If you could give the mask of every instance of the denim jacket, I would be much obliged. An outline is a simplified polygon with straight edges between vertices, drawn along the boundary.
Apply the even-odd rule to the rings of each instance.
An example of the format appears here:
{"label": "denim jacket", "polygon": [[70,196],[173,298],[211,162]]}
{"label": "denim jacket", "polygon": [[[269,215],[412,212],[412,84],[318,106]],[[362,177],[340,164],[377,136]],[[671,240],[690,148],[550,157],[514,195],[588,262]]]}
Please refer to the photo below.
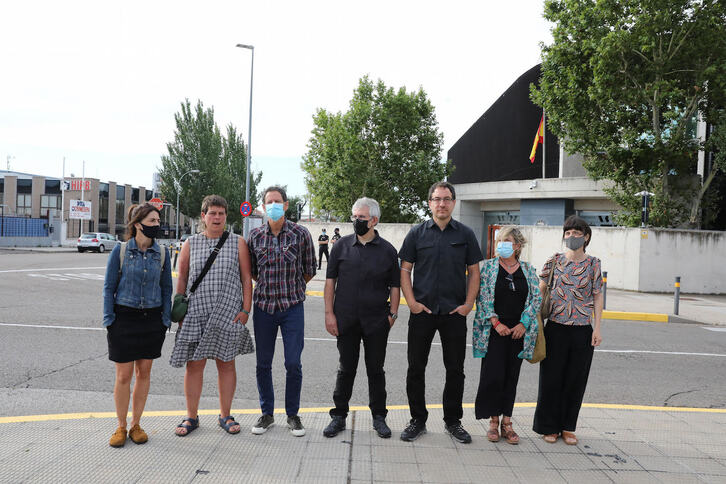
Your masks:
{"label": "denim jacket", "polygon": [[138,249],[135,239],[131,238],[127,243],[123,271],[119,277],[120,251],[122,245],[117,245],[110,254],[108,259],[103,290],[103,327],[109,326],[115,321],[114,304],[140,309],[162,307],[162,320],[164,325],[168,327],[172,324],[170,319],[172,290],[171,261],[167,250],[165,265],[162,273],[161,266],[161,249],[156,241],[144,252]]}
{"label": "denim jacket", "polygon": [[[477,302],[475,318],[473,324],[473,357],[484,357],[487,351],[490,334],[492,327],[490,318],[498,316],[494,311],[494,296],[497,277],[500,269],[499,257],[485,260],[481,268],[480,289]],[[535,267],[524,261],[520,261],[520,265],[528,283],[528,294],[520,321],[526,329],[523,344],[523,350],[517,355],[521,359],[530,359],[533,353],[538,331],[538,323],[537,314],[540,308],[542,300],[538,285],[539,281]]]}

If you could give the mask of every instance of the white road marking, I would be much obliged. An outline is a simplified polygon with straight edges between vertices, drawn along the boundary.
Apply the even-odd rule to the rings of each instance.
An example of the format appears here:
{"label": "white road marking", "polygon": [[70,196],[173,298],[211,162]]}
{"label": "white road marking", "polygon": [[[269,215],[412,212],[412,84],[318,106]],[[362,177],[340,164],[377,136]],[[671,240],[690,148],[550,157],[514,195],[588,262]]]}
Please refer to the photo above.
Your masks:
{"label": "white road marking", "polygon": [[711,331],[716,332],[726,332],[726,327],[702,327],[702,329]]}
{"label": "white road marking", "polygon": [[8,273],[29,272],[52,271],[80,270],[95,269],[105,269],[107,266],[98,266],[96,267],[79,267],[57,268],[48,268],[26,269],[2,270],[0,270],[0,273]]}
{"label": "white road marking", "polygon": [[[663,355],[686,356],[721,357],[726,357],[726,354],[690,352],[674,352],[664,351],[642,350],[624,350],[596,349],[595,352],[611,353],[642,354],[656,354]],[[0,323],[1,326],[33,328],[54,329],[81,330],[102,331],[106,329],[103,327],[78,327],[68,326],[46,325],[25,324],[11,323]],[[336,342],[336,338],[317,338],[309,337],[303,339],[307,341],[330,342]],[[407,341],[388,341],[389,344],[407,344]],[[433,342],[432,345],[441,346],[440,342]],[[278,340],[283,339],[279,335]],[[470,347],[472,345],[466,344]]]}
{"label": "white road marking", "polygon": [[29,273],[28,276],[31,277],[36,277],[45,278],[51,280],[59,281],[78,280],[96,280],[103,281],[105,276],[103,274],[81,273],[47,274],[43,274]]}

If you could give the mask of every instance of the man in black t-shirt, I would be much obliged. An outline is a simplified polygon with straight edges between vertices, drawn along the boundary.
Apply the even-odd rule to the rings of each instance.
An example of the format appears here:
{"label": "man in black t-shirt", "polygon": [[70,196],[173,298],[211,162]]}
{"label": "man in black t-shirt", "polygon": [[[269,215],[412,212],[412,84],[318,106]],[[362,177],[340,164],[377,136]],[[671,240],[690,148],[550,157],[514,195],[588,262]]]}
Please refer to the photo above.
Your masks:
{"label": "man in black t-shirt", "polygon": [[334,245],[341,237],[340,233],[339,232],[340,229],[336,227],[334,230],[334,234],[331,239],[331,245]]}
{"label": "man in black t-shirt", "polygon": [[322,229],[322,234],[318,237],[319,249],[319,254],[318,259],[319,263],[318,270],[320,270],[322,265],[322,257],[324,253],[326,260],[326,264],[329,260],[329,255],[328,250],[329,238],[326,233],[326,229]]}

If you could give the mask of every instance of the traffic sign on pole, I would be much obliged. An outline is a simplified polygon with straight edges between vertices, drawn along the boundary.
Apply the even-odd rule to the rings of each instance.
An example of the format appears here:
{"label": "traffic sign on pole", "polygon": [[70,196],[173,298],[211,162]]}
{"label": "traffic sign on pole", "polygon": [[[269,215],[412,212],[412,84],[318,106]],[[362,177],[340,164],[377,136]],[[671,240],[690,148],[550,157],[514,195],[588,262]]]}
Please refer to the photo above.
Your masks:
{"label": "traffic sign on pole", "polygon": [[150,204],[159,210],[162,210],[163,208],[163,202],[161,199],[157,198],[152,198],[148,203]]}
{"label": "traffic sign on pole", "polygon": [[252,212],[252,207],[250,202],[246,201],[240,205],[240,212],[243,217],[245,217],[249,216]]}

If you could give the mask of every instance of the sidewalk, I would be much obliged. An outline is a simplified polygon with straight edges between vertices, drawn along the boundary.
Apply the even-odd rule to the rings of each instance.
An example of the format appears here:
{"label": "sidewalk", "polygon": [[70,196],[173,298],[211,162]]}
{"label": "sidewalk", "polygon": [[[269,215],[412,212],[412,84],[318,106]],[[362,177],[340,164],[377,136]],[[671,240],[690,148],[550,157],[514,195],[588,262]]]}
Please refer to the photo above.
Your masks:
{"label": "sidewalk", "polygon": [[487,421],[475,421],[470,410],[465,410],[463,424],[473,436],[472,444],[459,444],[443,432],[441,408],[431,408],[427,434],[410,444],[398,438],[408,419],[408,411],[399,407],[389,412],[388,422],[395,434],[389,439],[380,439],[372,429],[369,410],[358,407],[347,419],[348,429],[330,440],[321,435],[330,418],[322,409],[300,409],[307,435],[294,438],[286,428],[284,415],[276,413],[276,425],[259,437],[249,432],[259,410],[233,410],[243,430],[238,435],[227,435],[217,426],[215,414],[202,413],[200,428],[185,438],[176,437],[172,431],[181,418],[179,412],[149,412],[141,421],[151,440],[140,447],[128,440],[124,448],[110,448],[107,442],[116,425],[113,415],[78,416],[67,419],[52,418],[38,421],[20,418],[0,418],[0,482],[147,482],[152,483],[169,482],[349,483],[409,482],[442,483],[518,482],[531,483],[572,482],[726,482],[726,410],[658,408],[637,410],[623,406],[587,406],[581,411],[577,433],[581,443],[569,447],[561,441],[549,445],[531,431],[533,404],[523,404],[514,409],[514,429],[520,434],[521,444],[491,443],[486,438]]}

